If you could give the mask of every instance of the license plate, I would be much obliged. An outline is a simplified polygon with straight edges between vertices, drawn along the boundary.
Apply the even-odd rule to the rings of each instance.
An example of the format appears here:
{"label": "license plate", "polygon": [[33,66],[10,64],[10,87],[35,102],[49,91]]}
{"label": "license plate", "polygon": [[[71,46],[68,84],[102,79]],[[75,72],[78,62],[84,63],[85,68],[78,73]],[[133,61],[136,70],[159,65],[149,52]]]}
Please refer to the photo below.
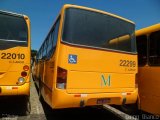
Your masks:
{"label": "license plate", "polygon": [[109,98],[105,98],[103,99],[97,99],[97,104],[103,104],[110,103],[111,99]]}

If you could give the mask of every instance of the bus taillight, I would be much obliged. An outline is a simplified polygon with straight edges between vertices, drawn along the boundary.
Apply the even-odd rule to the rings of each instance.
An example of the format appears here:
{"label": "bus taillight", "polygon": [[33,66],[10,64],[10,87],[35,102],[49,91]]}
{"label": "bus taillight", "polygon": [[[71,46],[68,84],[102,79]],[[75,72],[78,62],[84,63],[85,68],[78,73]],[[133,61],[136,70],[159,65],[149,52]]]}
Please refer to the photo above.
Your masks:
{"label": "bus taillight", "polygon": [[21,75],[22,77],[26,77],[27,76],[27,72],[23,71],[22,73],[21,71]]}
{"label": "bus taillight", "polygon": [[27,65],[23,66],[23,70],[26,71],[30,70],[29,69],[29,67],[30,66]]}
{"label": "bus taillight", "polygon": [[62,68],[58,67],[57,72],[57,82],[56,87],[60,89],[65,89],[66,88],[67,76],[67,70],[66,70]]}

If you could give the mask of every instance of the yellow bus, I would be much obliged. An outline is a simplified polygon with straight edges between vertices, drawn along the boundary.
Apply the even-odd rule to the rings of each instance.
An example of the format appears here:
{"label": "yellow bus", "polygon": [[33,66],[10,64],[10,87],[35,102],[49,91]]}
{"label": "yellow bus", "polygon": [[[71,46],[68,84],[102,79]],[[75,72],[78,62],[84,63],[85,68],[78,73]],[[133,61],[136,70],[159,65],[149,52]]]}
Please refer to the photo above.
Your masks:
{"label": "yellow bus", "polygon": [[55,22],[51,28],[46,38],[40,48],[37,54],[37,69],[38,69],[36,74],[38,83],[39,89],[39,95],[54,109],[64,108],[79,107],[99,105],[106,104],[117,104],[115,105],[135,104],[137,100],[137,89],[135,81],[135,76],[137,72],[137,58],[135,32],[135,24],[131,21],[121,17],[103,11],[85,7],[81,6],[65,4],[62,8]]}
{"label": "yellow bus", "polygon": [[30,45],[30,21],[28,17],[27,16],[9,12],[4,11],[0,11],[0,98],[4,97],[8,99],[9,100],[8,96],[9,97],[13,96],[12,97],[16,96],[16,98],[20,97],[20,98],[24,104],[25,109],[24,110],[25,114],[30,112],[30,103],[29,99],[30,93]]}
{"label": "yellow bus", "polygon": [[156,115],[156,114],[160,115],[160,93],[159,89],[160,83],[159,77],[160,73],[160,24],[155,24],[155,25],[144,28],[137,31],[136,32],[137,47],[138,53],[138,62],[139,66],[138,69],[138,73],[137,78],[139,91],[140,101],[140,109],[142,110]]}

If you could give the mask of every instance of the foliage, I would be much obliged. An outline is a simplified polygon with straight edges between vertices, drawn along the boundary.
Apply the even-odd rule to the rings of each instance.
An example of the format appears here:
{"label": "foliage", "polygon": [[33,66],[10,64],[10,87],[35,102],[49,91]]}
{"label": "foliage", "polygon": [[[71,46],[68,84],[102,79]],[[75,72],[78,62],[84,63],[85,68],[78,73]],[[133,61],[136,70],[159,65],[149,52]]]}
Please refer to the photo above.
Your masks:
{"label": "foliage", "polygon": [[37,50],[31,50],[31,57],[34,58],[36,56],[37,52]]}

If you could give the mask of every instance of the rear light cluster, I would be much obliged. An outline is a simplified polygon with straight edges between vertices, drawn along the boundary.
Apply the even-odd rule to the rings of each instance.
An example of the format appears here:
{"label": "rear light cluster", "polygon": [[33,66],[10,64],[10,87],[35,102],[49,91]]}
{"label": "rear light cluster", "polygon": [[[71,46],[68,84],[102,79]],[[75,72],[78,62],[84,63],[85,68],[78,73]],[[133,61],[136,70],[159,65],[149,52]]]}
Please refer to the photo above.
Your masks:
{"label": "rear light cluster", "polygon": [[27,71],[29,70],[29,66],[28,65],[24,65],[26,66],[23,66],[23,71],[21,73],[21,77],[19,77],[18,82],[18,84],[23,84],[25,82],[25,78],[23,78],[27,76]]}
{"label": "rear light cluster", "polygon": [[67,75],[67,70],[66,70],[62,68],[58,67],[57,70],[57,80],[56,87],[60,89],[66,89]]}

